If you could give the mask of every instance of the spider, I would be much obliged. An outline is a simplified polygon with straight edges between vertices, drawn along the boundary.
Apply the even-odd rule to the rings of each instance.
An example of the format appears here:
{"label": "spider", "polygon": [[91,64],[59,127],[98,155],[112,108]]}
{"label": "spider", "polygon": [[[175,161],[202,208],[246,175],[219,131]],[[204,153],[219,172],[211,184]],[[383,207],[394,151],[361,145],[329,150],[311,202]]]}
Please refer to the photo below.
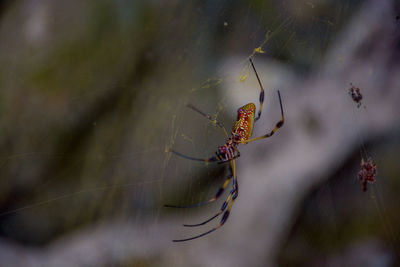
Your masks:
{"label": "spider", "polygon": [[238,196],[238,184],[236,174],[236,163],[235,159],[239,157],[240,153],[237,147],[240,144],[245,144],[262,139],[270,137],[284,124],[284,115],[281,98],[279,90],[277,91],[281,110],[281,120],[278,122],[273,130],[266,134],[255,138],[251,138],[254,125],[254,123],[260,119],[264,100],[264,90],[261,82],[253,63],[252,58],[249,59],[259,84],[261,90],[259,98],[260,106],[257,116],[255,118],[256,108],[254,103],[247,104],[239,108],[237,112],[237,118],[233,126],[230,138],[222,123],[189,104],[188,107],[214,123],[219,127],[223,129],[228,139],[224,145],[217,147],[216,156],[204,159],[188,156],[173,150],[169,150],[178,156],[188,159],[197,161],[222,163],[229,162],[230,174],[217,192],[214,197],[204,202],[186,206],[164,205],[165,207],[176,208],[190,208],[202,206],[216,201],[222,194],[232,179],[232,188],[217,214],[206,220],[197,224],[184,224],[185,227],[194,227],[204,225],[222,214],[222,218],[217,226],[206,232],[189,238],[174,240],[172,242],[182,242],[196,239],[211,233],[224,225],[228,218],[232,207],[235,200]]}

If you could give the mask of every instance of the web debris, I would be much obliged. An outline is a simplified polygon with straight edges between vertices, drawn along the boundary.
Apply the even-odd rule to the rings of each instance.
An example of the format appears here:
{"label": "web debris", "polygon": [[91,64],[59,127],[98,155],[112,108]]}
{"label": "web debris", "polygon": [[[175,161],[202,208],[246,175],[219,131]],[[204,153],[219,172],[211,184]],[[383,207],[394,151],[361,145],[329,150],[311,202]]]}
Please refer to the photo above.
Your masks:
{"label": "web debris", "polygon": [[362,191],[365,192],[367,191],[367,184],[370,183],[375,183],[376,181],[375,176],[376,178],[377,172],[377,164],[373,162],[371,158],[368,158],[366,162],[362,157],[361,162],[361,169],[358,174],[358,178],[361,182],[362,187]]}
{"label": "web debris", "polygon": [[356,104],[357,102],[357,107],[358,109],[361,105],[361,101],[363,97],[361,93],[360,92],[360,88],[356,87],[351,83],[350,82],[351,88],[349,90],[349,94],[352,98],[352,99]]}

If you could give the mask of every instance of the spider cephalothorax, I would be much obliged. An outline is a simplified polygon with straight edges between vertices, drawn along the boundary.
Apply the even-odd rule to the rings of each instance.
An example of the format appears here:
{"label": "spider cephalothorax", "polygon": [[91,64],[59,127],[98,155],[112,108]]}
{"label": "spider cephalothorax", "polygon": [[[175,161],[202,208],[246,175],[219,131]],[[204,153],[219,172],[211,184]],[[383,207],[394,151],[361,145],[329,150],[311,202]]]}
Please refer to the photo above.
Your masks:
{"label": "spider cephalothorax", "polygon": [[209,200],[201,203],[185,206],[165,205],[166,207],[181,208],[186,208],[197,207],[211,203],[218,199],[222,194],[232,178],[232,187],[226,199],[222,205],[218,213],[201,223],[195,224],[183,224],[187,227],[193,227],[206,224],[220,215],[223,214],[219,224],[215,227],[208,231],[199,235],[185,239],[173,240],[175,242],[182,242],[198,238],[208,234],[218,229],[225,223],[229,216],[231,208],[238,195],[238,186],[236,174],[236,163],[235,159],[241,155],[237,147],[240,144],[244,144],[272,136],[284,123],[284,116],[280,92],[278,91],[279,100],[281,111],[281,119],[272,131],[266,134],[256,138],[251,138],[255,122],[260,118],[262,110],[262,106],[264,99],[264,90],[253,63],[250,58],[250,62],[256,75],[261,90],[259,98],[260,106],[257,117],[255,117],[256,108],[255,104],[251,103],[245,105],[238,109],[237,117],[234,123],[231,136],[229,137],[226,130],[222,124],[208,115],[191,105],[187,106],[208,119],[223,129],[228,138],[227,142],[223,145],[218,147],[216,152],[216,156],[204,159],[188,156],[173,150],[169,150],[177,155],[187,159],[208,162],[215,162],[222,163],[229,162],[230,166],[230,174],[226,179],[223,185],[217,192],[215,196]]}

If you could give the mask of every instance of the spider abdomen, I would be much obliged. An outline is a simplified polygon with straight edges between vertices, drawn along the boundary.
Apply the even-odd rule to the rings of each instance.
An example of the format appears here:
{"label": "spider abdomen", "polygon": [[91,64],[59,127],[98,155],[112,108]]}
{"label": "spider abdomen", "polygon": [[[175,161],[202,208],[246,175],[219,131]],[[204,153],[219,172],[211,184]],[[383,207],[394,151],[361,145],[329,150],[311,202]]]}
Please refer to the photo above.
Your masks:
{"label": "spider abdomen", "polygon": [[232,133],[237,135],[240,136],[240,141],[244,141],[249,139],[251,137],[253,129],[254,123],[255,113],[256,107],[254,103],[250,103],[245,105],[238,109],[238,113],[237,118],[232,129]]}

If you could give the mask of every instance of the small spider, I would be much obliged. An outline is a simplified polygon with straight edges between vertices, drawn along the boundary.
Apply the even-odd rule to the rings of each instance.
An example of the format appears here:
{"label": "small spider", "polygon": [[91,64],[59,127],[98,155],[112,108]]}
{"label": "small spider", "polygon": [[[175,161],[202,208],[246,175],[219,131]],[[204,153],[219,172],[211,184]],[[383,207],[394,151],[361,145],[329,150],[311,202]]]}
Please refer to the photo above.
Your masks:
{"label": "small spider", "polygon": [[358,109],[361,105],[361,101],[363,97],[361,93],[360,92],[360,88],[358,88],[352,85],[352,83],[350,83],[351,87],[349,90],[349,93],[355,103],[357,103],[357,107]]}
{"label": "small spider", "polygon": [[358,179],[361,181],[362,191],[365,192],[367,191],[367,186],[368,182],[372,183],[376,182],[375,178],[377,174],[377,167],[376,163],[373,162],[371,158],[368,158],[366,162],[362,157],[361,162],[361,169],[358,173]]}
{"label": "small spider", "polygon": [[259,98],[260,106],[257,116],[255,118],[256,108],[254,103],[247,104],[238,109],[237,118],[233,126],[231,136],[229,137],[225,128],[222,123],[221,123],[191,105],[186,105],[190,108],[213,122],[224,130],[228,139],[226,143],[218,148],[215,156],[203,159],[184,155],[177,151],[171,150],[171,152],[181,157],[192,160],[207,162],[215,162],[222,163],[229,162],[230,170],[230,174],[226,179],[223,185],[220,187],[215,196],[207,201],[201,203],[185,206],[165,205],[165,207],[178,208],[189,208],[202,206],[216,201],[222,194],[232,178],[232,188],[228,196],[222,205],[218,213],[201,223],[195,224],[184,224],[185,227],[194,227],[203,225],[223,214],[219,224],[210,230],[199,235],[184,239],[174,240],[172,242],[182,242],[198,238],[206,235],[216,230],[225,224],[228,218],[232,207],[235,200],[238,196],[238,184],[236,174],[236,163],[235,159],[239,157],[240,153],[237,147],[240,144],[245,144],[272,136],[284,123],[284,115],[280,93],[281,92],[277,91],[281,110],[281,120],[278,122],[273,130],[266,134],[255,138],[251,138],[253,130],[254,124],[261,117],[262,107],[264,100],[264,90],[251,58],[249,59],[257,79],[261,90]]}

